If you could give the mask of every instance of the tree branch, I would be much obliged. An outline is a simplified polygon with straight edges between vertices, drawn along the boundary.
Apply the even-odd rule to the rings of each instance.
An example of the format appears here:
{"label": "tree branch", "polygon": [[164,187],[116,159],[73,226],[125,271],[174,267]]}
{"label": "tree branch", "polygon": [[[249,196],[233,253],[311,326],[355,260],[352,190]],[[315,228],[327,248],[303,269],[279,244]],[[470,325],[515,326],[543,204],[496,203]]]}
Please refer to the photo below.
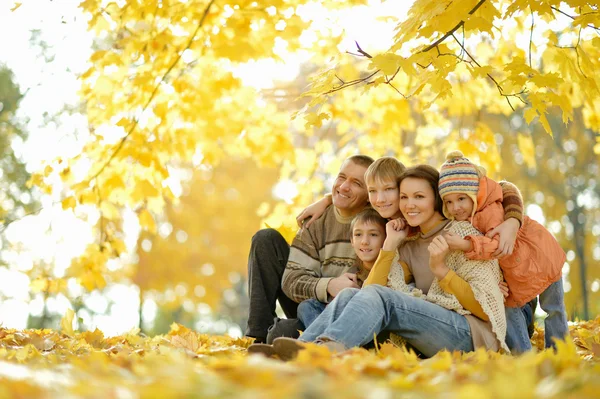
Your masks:
{"label": "tree branch", "polygon": [[[554,6],[551,6],[551,9],[562,14],[567,17],[573,20],[574,20],[577,18],[570,15],[565,12]],[[599,32],[600,32],[600,28],[593,26],[595,25],[589,24],[588,23],[587,27],[594,29]]]}
{"label": "tree branch", "polygon": [[534,14],[530,7],[532,21],[531,26],[530,34],[529,51],[529,63],[530,69],[532,66],[532,44],[534,25]]}
{"label": "tree branch", "polygon": [[[211,0],[207,6],[196,28],[185,47],[180,51],[177,57],[163,75],[161,79],[155,87],[148,100],[141,111],[143,113],[148,107],[154,98],[160,87],[181,59],[184,52],[190,48],[205,20],[211,7],[214,4],[215,0]],[[119,152],[123,147],[128,138],[129,138],[139,123],[139,118],[136,118],[133,124],[125,135],[121,140],[107,161],[102,166],[88,181],[92,181],[98,177],[114,159]]]}
{"label": "tree branch", "polygon": [[[444,41],[454,33],[455,31],[463,26],[465,22],[466,21],[462,20],[459,23],[443,36],[439,39],[419,52],[427,52],[436,47]],[[472,15],[484,4],[486,0],[482,0],[467,14]]]}

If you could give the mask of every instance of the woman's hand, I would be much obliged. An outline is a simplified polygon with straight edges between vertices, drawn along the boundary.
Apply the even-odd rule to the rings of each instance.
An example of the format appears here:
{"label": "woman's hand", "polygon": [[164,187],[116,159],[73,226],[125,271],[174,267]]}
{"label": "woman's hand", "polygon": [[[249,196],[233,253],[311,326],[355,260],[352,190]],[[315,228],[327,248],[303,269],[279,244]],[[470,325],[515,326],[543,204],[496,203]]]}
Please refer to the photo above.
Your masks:
{"label": "woman's hand", "polygon": [[486,233],[486,237],[492,238],[496,235],[499,235],[499,245],[497,250],[491,255],[497,258],[501,258],[512,254],[520,224],[518,220],[513,218],[509,218],[493,229]]}
{"label": "woman's hand", "polygon": [[449,231],[444,234],[444,237],[448,245],[450,250],[460,250],[464,252],[468,252],[472,250],[472,243],[470,240],[466,240],[457,234]]}
{"label": "woman's hand", "polygon": [[443,236],[440,235],[435,237],[431,243],[429,244],[428,249],[430,256],[429,262],[429,266],[432,272],[438,280],[442,280],[445,277],[449,270],[445,262],[446,257],[450,251],[448,244]]}
{"label": "woman's hand", "polygon": [[394,251],[406,237],[408,234],[408,225],[405,220],[399,218],[389,221],[386,225],[386,238],[383,245],[383,250],[388,251]]}
{"label": "woman's hand", "polygon": [[[326,195],[326,196],[310,205],[303,210],[297,215],[296,219],[297,223],[300,228],[307,228],[324,213],[327,207],[332,204],[332,199],[331,195]],[[311,218],[306,221],[307,218]]]}

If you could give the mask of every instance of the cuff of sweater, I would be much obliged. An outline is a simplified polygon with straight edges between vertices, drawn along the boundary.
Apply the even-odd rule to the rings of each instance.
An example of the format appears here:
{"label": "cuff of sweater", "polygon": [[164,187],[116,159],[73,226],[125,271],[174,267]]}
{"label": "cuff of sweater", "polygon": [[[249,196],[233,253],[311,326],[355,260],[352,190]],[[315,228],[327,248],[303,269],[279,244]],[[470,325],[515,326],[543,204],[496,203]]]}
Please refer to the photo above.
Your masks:
{"label": "cuff of sweater", "polygon": [[513,218],[517,220],[519,223],[521,227],[523,223],[522,218],[523,214],[519,212],[515,211],[508,211],[505,213],[504,220],[509,220],[507,219]]}
{"label": "cuff of sweater", "polygon": [[327,288],[329,281],[333,279],[331,278],[321,278],[317,283],[315,290],[316,296],[319,301],[324,303],[328,303],[329,301],[328,295]]}
{"label": "cuff of sweater", "polygon": [[443,279],[438,282],[440,286],[445,292],[452,293],[452,290],[450,285],[452,280],[456,274],[453,270],[449,270],[448,272]]}

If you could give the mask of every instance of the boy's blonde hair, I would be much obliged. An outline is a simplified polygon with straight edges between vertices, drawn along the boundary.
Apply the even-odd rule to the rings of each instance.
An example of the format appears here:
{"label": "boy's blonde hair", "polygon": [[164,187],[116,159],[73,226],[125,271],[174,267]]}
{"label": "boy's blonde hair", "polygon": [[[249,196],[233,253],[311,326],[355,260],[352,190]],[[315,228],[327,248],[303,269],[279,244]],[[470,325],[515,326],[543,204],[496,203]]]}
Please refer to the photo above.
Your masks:
{"label": "boy's blonde hair", "polygon": [[365,173],[365,181],[367,185],[372,184],[378,181],[380,182],[385,181],[392,181],[398,184],[398,179],[406,169],[404,165],[394,157],[381,157],[370,165]]}

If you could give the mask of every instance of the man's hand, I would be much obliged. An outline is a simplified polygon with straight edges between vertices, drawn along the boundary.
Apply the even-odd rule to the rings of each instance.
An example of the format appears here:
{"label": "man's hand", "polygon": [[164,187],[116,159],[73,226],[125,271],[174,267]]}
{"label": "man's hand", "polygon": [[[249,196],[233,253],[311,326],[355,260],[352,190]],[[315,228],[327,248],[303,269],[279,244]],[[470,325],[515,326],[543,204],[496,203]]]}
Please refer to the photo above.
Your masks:
{"label": "man's hand", "polygon": [[297,223],[300,228],[307,228],[324,213],[327,208],[332,202],[332,198],[330,195],[326,195],[325,197],[315,202],[307,207],[298,214],[296,218]]}
{"label": "man's hand", "polygon": [[460,250],[464,252],[468,252],[472,250],[472,242],[463,238],[457,234],[449,231],[444,234],[444,237],[448,245],[450,250]]}
{"label": "man's hand", "polygon": [[428,249],[430,256],[429,262],[429,266],[433,274],[440,280],[441,280],[445,277],[449,270],[445,262],[445,258],[450,251],[450,249],[446,241],[443,236],[436,236],[430,244],[429,243]]}
{"label": "man's hand", "polygon": [[408,225],[406,221],[400,218],[389,221],[386,225],[386,238],[383,245],[382,249],[386,251],[395,251],[399,245],[406,237],[408,233]]}
{"label": "man's hand", "polygon": [[520,224],[518,220],[513,218],[509,218],[495,228],[486,233],[486,237],[491,238],[499,234],[499,245],[497,250],[491,255],[497,258],[501,258],[512,254]]}
{"label": "man's hand", "polygon": [[357,279],[356,274],[350,273],[344,273],[344,274],[336,278],[330,280],[327,286],[327,293],[333,297],[336,297],[339,293],[341,291],[345,288],[359,288]]}
{"label": "man's hand", "polygon": [[504,302],[506,302],[506,299],[509,295],[509,289],[507,284],[504,280],[499,283],[499,287],[504,299]]}

